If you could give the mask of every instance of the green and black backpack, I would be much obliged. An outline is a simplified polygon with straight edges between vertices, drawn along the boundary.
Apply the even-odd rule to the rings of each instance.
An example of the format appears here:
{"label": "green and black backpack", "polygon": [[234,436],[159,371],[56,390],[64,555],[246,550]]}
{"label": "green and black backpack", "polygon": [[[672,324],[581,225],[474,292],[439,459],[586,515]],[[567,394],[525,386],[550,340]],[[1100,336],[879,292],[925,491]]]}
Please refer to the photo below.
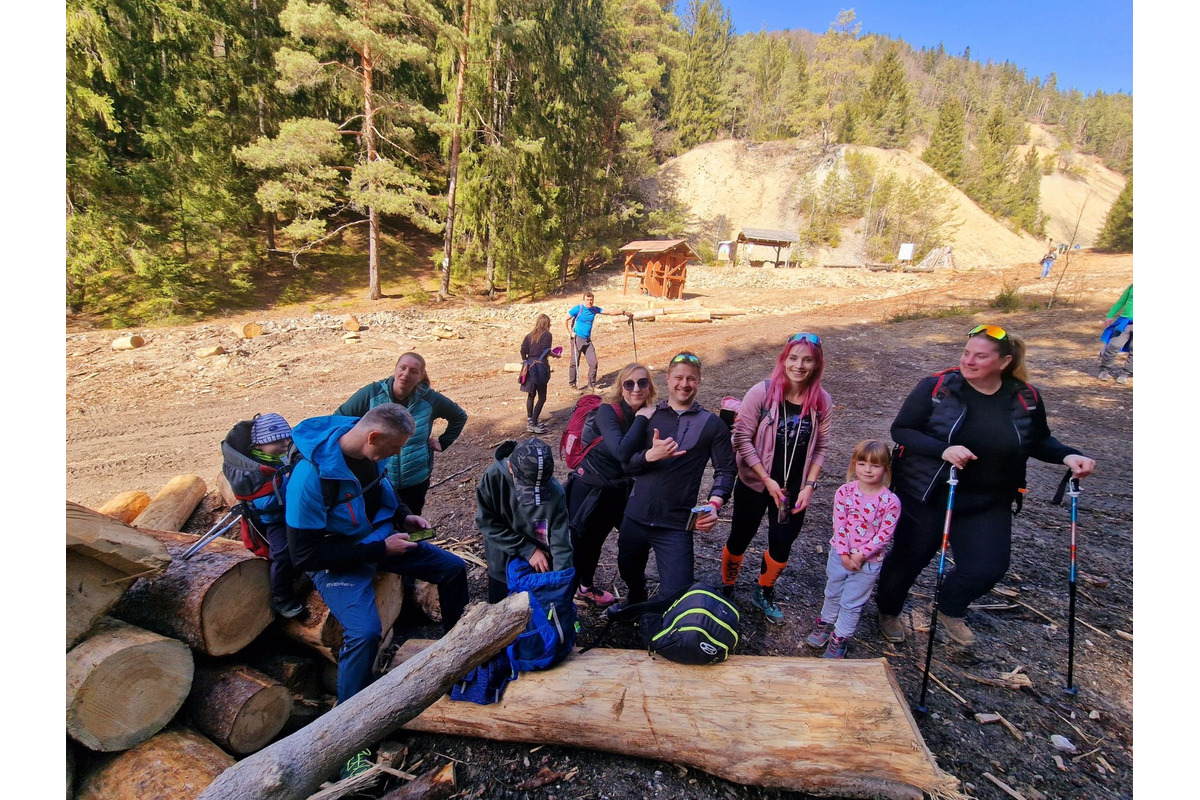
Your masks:
{"label": "green and black backpack", "polygon": [[650,652],[678,663],[700,665],[720,663],[734,654],[739,640],[740,616],[738,611],[722,594],[718,589],[699,582],[689,588],[662,613],[644,615],[640,625],[644,643]]}

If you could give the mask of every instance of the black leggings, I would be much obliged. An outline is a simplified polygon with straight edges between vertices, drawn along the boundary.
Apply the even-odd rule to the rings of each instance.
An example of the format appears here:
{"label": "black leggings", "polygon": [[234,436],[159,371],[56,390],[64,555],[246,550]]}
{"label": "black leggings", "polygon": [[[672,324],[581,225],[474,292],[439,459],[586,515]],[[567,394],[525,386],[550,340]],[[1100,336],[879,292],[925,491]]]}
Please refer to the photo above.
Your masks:
{"label": "black leggings", "polygon": [[[547,384],[537,384],[527,394],[526,406],[527,418],[536,423],[539,417],[547,398]],[[535,404],[535,392],[537,396],[536,405]]]}
{"label": "black leggings", "polygon": [[774,500],[766,490],[756,491],[745,485],[739,478],[735,483],[733,495],[734,508],[730,534],[726,546],[733,556],[742,556],[757,532],[764,514],[769,512],[768,523],[768,552],[773,560],[780,563],[786,563],[803,524],[805,512],[793,513],[785,523],[778,522],[778,511]]}
{"label": "black leggings", "polygon": [[570,524],[570,536],[573,549],[573,562],[579,585],[594,588],[595,574],[604,544],[610,532],[621,524],[628,498],[629,485],[605,488],[592,487],[575,477],[567,481],[566,494]]}
{"label": "black leggings", "polygon": [[[939,609],[950,617],[963,617],[970,603],[988,592],[1004,575],[1009,567],[1011,550],[1011,502],[998,498],[956,498],[951,520],[949,543],[956,564],[952,570],[947,566],[939,600]],[[891,549],[883,562],[876,594],[876,605],[881,614],[896,616],[901,612],[909,590],[922,571],[940,551],[946,511],[944,507],[927,504],[905,494],[899,494],[902,506]]]}

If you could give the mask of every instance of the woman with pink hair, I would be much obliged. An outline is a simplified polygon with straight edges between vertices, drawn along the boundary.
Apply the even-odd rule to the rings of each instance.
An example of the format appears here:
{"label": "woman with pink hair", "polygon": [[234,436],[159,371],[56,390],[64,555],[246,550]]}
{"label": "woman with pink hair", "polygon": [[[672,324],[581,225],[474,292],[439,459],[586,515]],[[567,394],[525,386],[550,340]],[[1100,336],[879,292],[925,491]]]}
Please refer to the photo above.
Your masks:
{"label": "woman with pink hair", "polygon": [[737,467],[737,480],[733,491],[734,509],[730,533],[722,554],[722,578],[724,594],[731,599],[746,550],[755,535],[764,515],[768,514],[768,544],[762,559],[752,602],[773,625],[783,623],[783,614],[776,603],[774,587],[787,562],[792,547],[800,531],[826,455],[830,431],[831,395],[820,386],[825,362],[819,335],[804,332],[791,335],[779,356],[771,377],[751,388],[744,397],[731,432]]}

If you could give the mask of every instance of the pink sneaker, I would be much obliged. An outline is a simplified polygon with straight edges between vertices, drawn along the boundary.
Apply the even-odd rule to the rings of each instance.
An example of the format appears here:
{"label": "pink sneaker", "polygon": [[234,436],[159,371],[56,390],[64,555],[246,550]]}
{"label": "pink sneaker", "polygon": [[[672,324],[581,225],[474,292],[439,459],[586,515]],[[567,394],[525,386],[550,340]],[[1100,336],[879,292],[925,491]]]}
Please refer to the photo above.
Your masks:
{"label": "pink sneaker", "polygon": [[612,605],[617,600],[611,593],[595,588],[587,588],[580,586],[576,594],[576,599],[586,601],[594,604],[602,608]]}

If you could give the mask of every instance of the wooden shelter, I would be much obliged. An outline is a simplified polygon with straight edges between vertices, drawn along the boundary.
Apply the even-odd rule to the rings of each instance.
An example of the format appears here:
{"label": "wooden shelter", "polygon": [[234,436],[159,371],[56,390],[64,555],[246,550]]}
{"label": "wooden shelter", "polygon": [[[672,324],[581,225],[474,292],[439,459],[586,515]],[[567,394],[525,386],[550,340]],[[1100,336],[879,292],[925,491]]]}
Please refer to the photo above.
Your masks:
{"label": "wooden shelter", "polygon": [[737,253],[731,260],[736,266],[763,266],[769,259],[776,267],[782,262],[785,267],[791,265],[792,246],[800,240],[799,234],[788,231],[746,227],[738,233],[734,240]]}
{"label": "wooden shelter", "polygon": [[675,299],[682,298],[686,279],[687,263],[692,260],[700,260],[699,256],[684,239],[667,240],[648,240],[632,241],[620,248],[620,252],[625,253],[625,276],[622,293],[626,293],[630,276],[638,278],[640,291],[651,296]]}

